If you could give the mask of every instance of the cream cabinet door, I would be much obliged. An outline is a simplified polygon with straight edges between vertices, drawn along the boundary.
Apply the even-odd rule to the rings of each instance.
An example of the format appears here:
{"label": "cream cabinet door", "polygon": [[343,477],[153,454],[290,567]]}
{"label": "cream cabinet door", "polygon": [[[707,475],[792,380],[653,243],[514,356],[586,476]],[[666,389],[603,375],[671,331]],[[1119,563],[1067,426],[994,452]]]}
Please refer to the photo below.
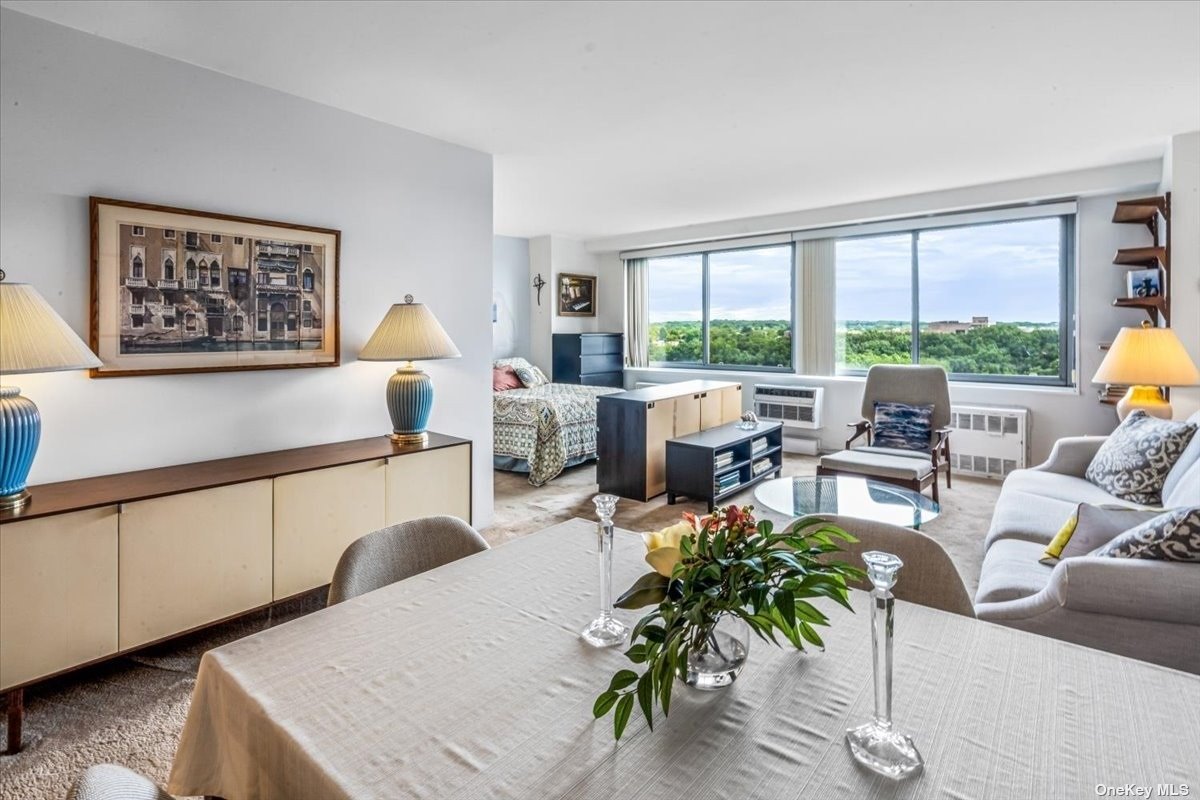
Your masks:
{"label": "cream cabinet door", "polygon": [[695,394],[689,394],[674,398],[673,402],[674,414],[674,424],[673,429],[674,437],[679,437],[701,431],[701,400],[700,393]]}
{"label": "cream cabinet door", "polygon": [[742,413],[742,387],[740,384],[719,390],[721,405],[721,414],[722,424],[739,421]]}
{"label": "cream cabinet door", "polygon": [[719,390],[711,390],[700,394],[700,429],[705,430],[718,426],[723,423],[722,410],[722,397]]}
{"label": "cream cabinet door", "polygon": [[678,433],[674,430],[679,418],[677,408],[682,399],[691,402],[691,394],[683,398],[669,399],[647,404],[645,413],[646,423],[646,497],[651,498],[666,491],[666,441]]}
{"label": "cream cabinet door", "polygon": [[272,602],[272,481],[268,479],[125,504],[119,523],[119,638],[121,649],[134,647]]}
{"label": "cream cabinet door", "polygon": [[417,518],[438,515],[455,516],[469,523],[471,519],[471,481],[470,446],[465,444],[388,458],[386,469],[386,495],[385,524],[390,525]]}
{"label": "cream cabinet door", "polygon": [[348,465],[278,477],[274,481],[274,553],[273,598],[279,600],[329,583],[338,560],[348,545],[362,536],[385,527],[385,462],[381,460]]}
{"label": "cream cabinet door", "polygon": [[115,505],[21,522],[10,522],[0,526],[0,690],[115,653],[118,646],[118,517]]}

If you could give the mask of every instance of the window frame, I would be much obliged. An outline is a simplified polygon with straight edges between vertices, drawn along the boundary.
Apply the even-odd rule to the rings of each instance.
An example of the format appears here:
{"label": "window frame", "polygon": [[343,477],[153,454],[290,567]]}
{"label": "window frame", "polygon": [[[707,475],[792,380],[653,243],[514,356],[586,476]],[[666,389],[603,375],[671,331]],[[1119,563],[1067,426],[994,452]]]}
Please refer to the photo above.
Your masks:
{"label": "window frame", "polygon": [[[797,274],[795,261],[796,257],[796,241],[770,243],[755,243],[737,247],[722,247],[649,257],[648,261],[659,259],[693,256],[701,256],[701,326],[702,362],[664,361],[648,361],[649,367],[657,369],[683,369],[721,371],[757,372],[783,374],[794,373],[796,366],[796,338],[797,316],[796,289]],[[783,366],[713,363],[711,357],[710,324],[711,302],[711,278],[708,258],[714,253],[723,254],[765,249],[775,247],[788,247],[789,293],[790,314],[789,325],[790,338],[788,364]]]}
{"label": "window frame", "polygon": [[[910,239],[911,299],[910,329],[912,336],[910,364],[920,365],[920,289],[919,238],[922,231],[972,228],[1026,221],[1059,219],[1059,278],[1060,282],[1059,311],[1059,372],[1057,376],[1009,375],[947,372],[949,380],[956,382],[1038,386],[1074,389],[1077,383],[1075,379],[1076,336],[1073,323],[1075,303],[1075,272],[1077,210],[1046,215],[961,222],[946,220],[945,225],[934,222],[891,231],[841,235],[832,237],[837,241],[893,235],[908,235]],[[868,370],[859,368],[848,369],[835,365],[835,377],[864,377]]]}

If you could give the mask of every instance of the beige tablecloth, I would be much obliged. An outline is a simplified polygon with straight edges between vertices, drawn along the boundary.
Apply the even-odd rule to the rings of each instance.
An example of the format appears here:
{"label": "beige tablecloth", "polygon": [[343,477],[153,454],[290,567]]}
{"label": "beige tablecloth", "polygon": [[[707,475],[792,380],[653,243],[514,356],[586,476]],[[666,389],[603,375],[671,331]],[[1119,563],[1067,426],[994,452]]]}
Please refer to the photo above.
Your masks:
{"label": "beige tablecloth", "polygon": [[[739,682],[723,693],[676,692],[671,717],[649,732],[637,712],[620,744],[612,741],[611,717],[593,722],[592,702],[615,670],[629,665],[618,650],[596,651],[578,640],[578,630],[597,612],[594,526],[575,520],[211,651],[204,657],[168,788],[178,794],[210,794],[232,799],[550,798],[643,800],[673,798],[1092,798],[1098,785],[1185,783],[1200,791],[1200,677],[916,606],[898,603],[894,716],[897,726],[913,735],[928,764],[924,774],[898,785],[857,768],[844,745],[844,731],[872,716],[870,637],[865,595],[855,593],[857,616],[826,603],[834,625],[824,633],[827,651],[798,654],[755,642]],[[615,577],[622,588],[645,571],[640,538],[618,534]]]}

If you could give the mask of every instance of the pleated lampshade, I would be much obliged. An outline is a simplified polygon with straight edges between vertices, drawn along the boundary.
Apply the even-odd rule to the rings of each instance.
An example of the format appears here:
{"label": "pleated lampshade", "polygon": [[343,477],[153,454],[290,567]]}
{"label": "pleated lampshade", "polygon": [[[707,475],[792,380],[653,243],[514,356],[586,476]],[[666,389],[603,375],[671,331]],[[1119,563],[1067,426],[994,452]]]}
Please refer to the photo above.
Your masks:
{"label": "pleated lampshade", "polygon": [[461,354],[434,315],[424,304],[412,302],[410,295],[404,303],[392,305],[359,355],[359,359],[367,361],[410,361],[461,357]]}
{"label": "pleated lampshade", "polygon": [[0,282],[0,375],[85,369],[103,366],[101,361],[30,284]]}
{"label": "pleated lampshade", "polygon": [[1138,328],[1122,328],[1111,345],[1093,379],[1097,383],[1161,386],[1191,386],[1200,382],[1200,374],[1173,329],[1146,326]]}

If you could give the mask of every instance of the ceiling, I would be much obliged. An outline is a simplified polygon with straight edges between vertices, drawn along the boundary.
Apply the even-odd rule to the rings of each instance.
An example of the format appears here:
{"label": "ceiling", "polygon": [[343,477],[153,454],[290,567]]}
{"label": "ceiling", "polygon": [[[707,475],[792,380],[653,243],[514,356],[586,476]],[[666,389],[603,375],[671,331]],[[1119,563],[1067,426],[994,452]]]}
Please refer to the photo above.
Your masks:
{"label": "ceiling", "polygon": [[1161,156],[1170,134],[1200,129],[1200,2],[1027,3],[853,2],[396,2],[75,2],[3,0],[6,7],[381,121],[495,154],[495,232],[523,236],[553,233],[588,238],[918,193]]}

